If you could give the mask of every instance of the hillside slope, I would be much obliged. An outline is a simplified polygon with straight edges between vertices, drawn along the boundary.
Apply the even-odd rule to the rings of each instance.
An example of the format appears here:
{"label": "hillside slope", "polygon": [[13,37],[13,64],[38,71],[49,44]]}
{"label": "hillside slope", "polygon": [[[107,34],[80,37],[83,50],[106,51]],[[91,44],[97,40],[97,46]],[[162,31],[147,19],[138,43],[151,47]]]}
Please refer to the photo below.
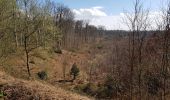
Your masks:
{"label": "hillside slope", "polygon": [[82,96],[79,95],[62,89],[59,87],[53,86],[44,82],[40,82],[33,80],[30,81],[18,79],[12,77],[8,75],[3,72],[0,72],[0,87],[3,92],[7,95],[5,98],[5,100],[90,100],[90,98]]}

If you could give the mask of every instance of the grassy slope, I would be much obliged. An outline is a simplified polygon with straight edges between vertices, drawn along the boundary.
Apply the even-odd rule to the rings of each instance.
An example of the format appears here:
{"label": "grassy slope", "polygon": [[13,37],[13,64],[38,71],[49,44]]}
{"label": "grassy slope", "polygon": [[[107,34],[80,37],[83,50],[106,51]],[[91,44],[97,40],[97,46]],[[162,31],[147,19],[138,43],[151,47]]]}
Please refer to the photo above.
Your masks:
{"label": "grassy slope", "polygon": [[[25,61],[25,57],[23,52],[18,53],[18,52],[11,55],[10,55],[0,67],[1,68],[0,75],[0,87],[2,83],[6,85],[3,86],[3,90],[7,93],[7,100],[20,100],[37,99],[35,98],[42,100],[89,100],[89,98],[88,97],[84,97],[75,93],[66,90],[69,88],[63,89],[64,88],[58,85],[61,85],[55,82],[56,81],[62,79],[63,79],[62,74],[62,69],[64,60],[66,60],[67,64],[67,70],[66,72],[68,79],[71,79],[69,72],[70,68],[74,62],[76,62],[81,71],[78,81],[85,78],[82,76],[86,76],[88,75],[83,75],[84,71],[83,70],[83,63],[80,62],[87,60],[87,53],[85,54],[81,52],[75,52],[67,51],[63,50],[63,54],[61,54],[49,53],[48,50],[44,50],[40,48],[34,51],[30,54],[30,61],[32,61],[35,63],[30,63],[31,72],[32,76],[32,80],[31,81],[25,80],[23,79],[28,79],[27,70],[26,71]],[[45,81],[47,82],[41,81],[37,81],[37,72],[41,71],[43,70],[47,71],[48,75],[48,80]],[[72,84],[67,87],[73,86],[77,83],[69,84]]]}
{"label": "grassy slope", "polygon": [[[4,82],[2,81],[7,81],[8,84],[6,88],[8,92],[8,87],[13,89],[15,91],[13,91],[8,94],[14,94],[23,97],[22,94],[25,97],[30,95],[34,97],[39,97],[45,99],[45,98],[49,99],[53,99],[55,100],[59,98],[68,100],[69,99],[73,100],[86,98],[83,100],[88,100],[89,98],[79,96],[79,95],[64,90],[59,87],[60,84],[56,83],[57,80],[63,79],[62,74],[63,76],[63,72],[62,69],[64,60],[67,62],[66,67],[66,77],[67,79],[71,79],[69,72],[72,65],[75,61],[80,69],[80,74],[78,78],[75,83],[66,85],[66,87],[64,84],[64,88],[69,89],[73,87],[77,84],[85,83],[87,79],[88,75],[86,74],[85,70],[87,71],[89,69],[83,69],[88,67],[88,61],[91,60],[91,54],[93,54],[93,52],[100,53],[102,52],[95,52],[97,51],[92,48],[96,48],[97,44],[91,45],[90,45],[84,46],[81,50],[75,51],[69,51],[63,50],[63,54],[59,54],[51,53],[48,50],[38,49],[34,51],[30,54],[30,61],[32,61],[35,63],[30,63],[31,72],[33,79],[36,79],[34,81],[30,81],[22,80],[28,78],[27,72],[25,64],[25,57],[23,52],[16,53],[8,57],[4,64],[4,66],[0,66],[1,70],[3,69],[6,73],[6,74],[0,72],[0,84]],[[36,81],[37,77],[36,73],[43,70],[47,71],[48,75],[48,80],[46,81],[47,83]],[[24,93],[20,92],[24,90]],[[12,76],[7,76],[10,74]],[[4,80],[2,79],[5,78]],[[56,86],[51,86],[54,85]]]}
{"label": "grassy slope", "polygon": [[35,80],[27,81],[28,80],[17,79],[12,77],[8,75],[3,72],[0,72],[0,84],[2,87],[2,83],[3,85],[2,89],[7,93],[7,95],[6,99],[9,100],[26,100],[31,99],[31,100],[35,99],[46,100],[90,100],[89,98],[81,96],[77,94],[67,91],[64,90],[59,87],[55,86],[55,87],[49,84],[44,82],[40,82]]}

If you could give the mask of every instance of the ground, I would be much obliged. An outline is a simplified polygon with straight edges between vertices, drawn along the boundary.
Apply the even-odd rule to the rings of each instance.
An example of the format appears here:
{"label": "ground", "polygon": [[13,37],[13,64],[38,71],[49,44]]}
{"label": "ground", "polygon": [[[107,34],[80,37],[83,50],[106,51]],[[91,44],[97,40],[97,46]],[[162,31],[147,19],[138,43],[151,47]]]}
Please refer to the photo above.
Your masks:
{"label": "ground", "polygon": [[15,78],[8,75],[3,72],[0,72],[0,86],[2,90],[3,90],[5,95],[8,95],[5,98],[5,100],[29,100],[27,99],[34,100],[92,100],[92,98],[84,97],[86,96],[81,96],[75,93],[67,91],[68,90],[61,89],[61,88],[57,86],[53,86],[50,84],[45,82],[41,82],[34,80],[24,80]]}
{"label": "ground", "polygon": [[[53,52],[50,48],[38,48],[30,53],[30,58],[29,60],[31,72],[31,78],[28,78],[28,77],[25,60],[25,55],[21,48],[16,52],[10,55],[4,60],[3,61],[0,66],[1,70],[0,75],[0,84],[4,84],[3,86],[3,90],[8,93],[7,98],[11,100],[25,100],[24,97],[30,98],[30,99],[34,98],[36,100],[36,98],[40,98],[43,100],[45,99],[50,100],[64,100],[86,100],[93,99],[86,96],[83,96],[76,94],[73,88],[77,85],[81,84],[85,84],[89,82],[88,78],[89,78],[88,72],[92,62],[95,63],[102,59],[103,55],[107,54],[109,52],[105,51],[110,47],[110,45],[106,46],[105,44],[109,44],[107,43],[100,43],[100,41],[97,42],[90,45],[85,45],[79,49],[71,50],[66,50],[62,49],[62,54],[58,54]],[[66,68],[66,80],[71,80],[73,76],[70,76],[70,71],[71,67],[75,62],[80,70],[79,76],[77,78],[75,82],[71,83],[71,82],[63,84],[58,82],[59,80],[63,80],[63,67],[65,64]],[[47,79],[42,81],[38,78],[37,73],[41,71],[45,71],[47,73],[48,77]],[[18,96],[13,96],[13,95],[17,95]]]}

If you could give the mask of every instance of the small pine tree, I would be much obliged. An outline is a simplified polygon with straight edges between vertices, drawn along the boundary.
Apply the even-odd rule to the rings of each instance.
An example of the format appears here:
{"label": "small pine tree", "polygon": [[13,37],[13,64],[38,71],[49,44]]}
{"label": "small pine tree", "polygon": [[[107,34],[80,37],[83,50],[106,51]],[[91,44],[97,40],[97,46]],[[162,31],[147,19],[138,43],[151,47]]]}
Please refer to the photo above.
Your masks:
{"label": "small pine tree", "polygon": [[79,73],[79,69],[76,64],[75,62],[72,66],[70,73],[70,75],[73,75],[73,80],[75,80]]}

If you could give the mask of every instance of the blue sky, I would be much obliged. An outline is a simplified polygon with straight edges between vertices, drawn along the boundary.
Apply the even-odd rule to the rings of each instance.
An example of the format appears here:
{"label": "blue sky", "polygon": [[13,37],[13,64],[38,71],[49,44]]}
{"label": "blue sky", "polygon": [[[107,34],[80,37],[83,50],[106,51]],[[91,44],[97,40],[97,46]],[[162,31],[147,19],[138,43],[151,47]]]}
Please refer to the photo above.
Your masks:
{"label": "blue sky", "polygon": [[[108,29],[117,29],[121,28],[124,29],[125,27],[121,25],[119,16],[125,11],[130,11],[131,13],[132,9],[134,0],[53,0],[56,2],[65,4],[67,6],[73,10],[75,14],[76,19],[89,20],[90,24],[96,25],[96,26],[101,25],[105,26]],[[157,12],[160,9],[161,5],[161,0],[142,0],[143,4],[145,7],[150,9],[152,13],[153,12]]]}
{"label": "blue sky", "polygon": [[[104,9],[107,13],[111,13],[115,14],[120,12],[124,9],[121,8],[126,7],[131,4],[129,3],[131,2],[127,2],[130,0],[58,0],[58,1],[63,3],[67,5],[71,8],[75,9],[84,8],[88,8],[97,6],[101,6],[105,8]],[[125,1],[124,3],[122,2]]]}
{"label": "blue sky", "polygon": [[[105,12],[109,14],[118,14],[122,12],[123,12],[124,8],[126,10],[130,10],[131,6],[132,8],[133,2],[135,0],[54,0],[54,1],[65,4],[66,5],[72,9],[88,8],[97,6],[101,6],[104,7]],[[147,5],[147,7],[153,9],[153,10],[157,10],[159,8],[161,1],[162,0],[143,0],[144,5]]]}

